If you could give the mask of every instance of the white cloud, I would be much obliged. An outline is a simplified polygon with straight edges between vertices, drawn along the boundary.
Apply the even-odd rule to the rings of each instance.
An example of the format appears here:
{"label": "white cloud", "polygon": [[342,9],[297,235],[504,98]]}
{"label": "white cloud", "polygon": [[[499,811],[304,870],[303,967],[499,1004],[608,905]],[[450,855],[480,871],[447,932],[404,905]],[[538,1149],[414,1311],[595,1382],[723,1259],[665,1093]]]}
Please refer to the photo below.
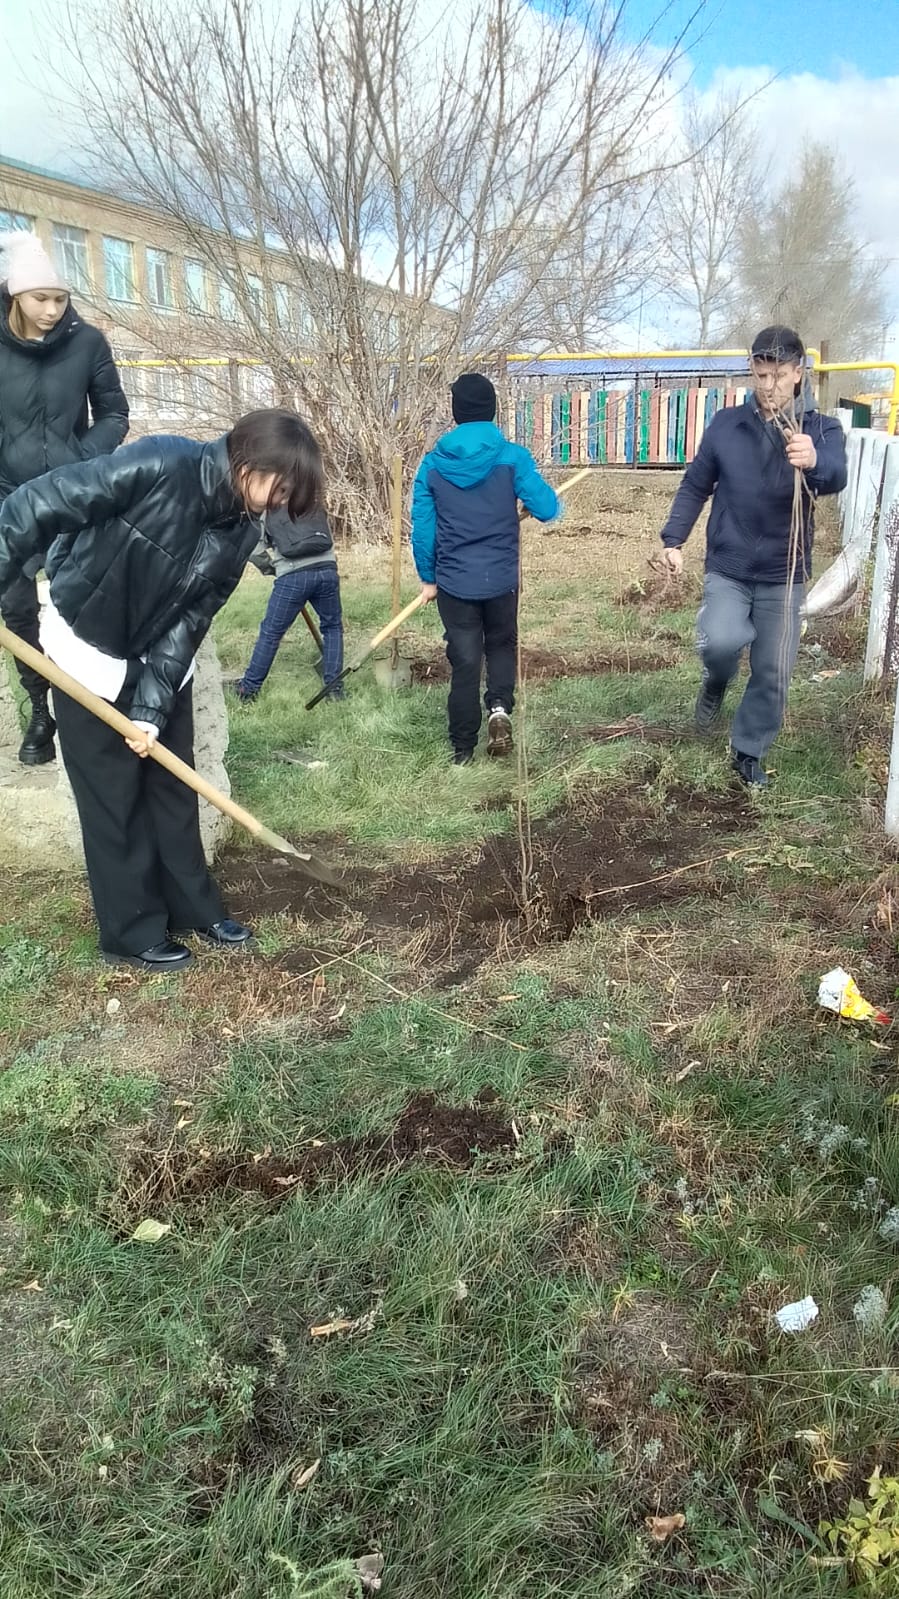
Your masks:
{"label": "white cloud", "polygon": [[892,299],[894,359],[899,357],[899,169],[894,159],[896,108],[899,101],[899,76],[869,79],[852,70],[831,81],[806,73],[781,78],[761,88],[772,75],[768,70],[748,71],[734,69],[718,72],[708,92],[737,87],[744,92],[762,89],[753,107],[763,141],[771,153],[774,176],[787,176],[805,139],[814,139],[835,148],[854,183],[861,234],[870,242],[870,256],[885,259],[888,289]]}
{"label": "white cloud", "polygon": [[[721,67],[706,91],[710,97],[722,89],[761,90],[754,106],[761,138],[770,150],[776,176],[787,174],[804,138],[814,138],[835,147],[855,185],[861,233],[871,242],[871,255],[887,258],[887,280],[894,322],[888,354],[899,360],[899,166],[894,160],[896,107],[899,103],[899,76],[869,79],[850,69],[834,80],[805,73],[784,76],[769,84],[770,70]],[[26,0],[15,0],[4,19],[5,67],[0,122],[0,153],[71,173],[81,161],[83,140],[77,118],[66,105],[67,93],[50,74],[47,57],[36,50],[33,12]],[[677,335],[677,328],[656,326],[654,315],[663,309],[648,305],[642,324],[643,343],[665,342]],[[675,115],[668,104],[656,111],[656,131]],[[687,63],[679,63],[672,76],[672,88],[686,77]],[[373,258],[370,264],[374,278],[384,275],[383,261]],[[534,18],[534,31],[546,23]],[[425,15],[431,10],[431,0],[426,0]]]}

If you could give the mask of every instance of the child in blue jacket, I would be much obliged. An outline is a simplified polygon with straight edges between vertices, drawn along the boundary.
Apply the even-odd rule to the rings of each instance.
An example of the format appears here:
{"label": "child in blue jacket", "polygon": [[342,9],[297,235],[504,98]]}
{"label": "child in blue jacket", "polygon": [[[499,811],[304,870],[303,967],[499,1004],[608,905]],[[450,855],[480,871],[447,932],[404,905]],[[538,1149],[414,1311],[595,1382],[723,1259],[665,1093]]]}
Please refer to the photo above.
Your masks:
{"label": "child in blue jacket", "polygon": [[457,426],[443,436],[424,458],[415,479],[412,504],[412,550],[426,601],[436,600],[444,629],[452,679],[448,705],[449,737],[456,765],[471,763],[481,727],[480,686],[482,667],[486,658],[486,708],[488,715],[488,756],[503,756],[513,749],[511,718],[516,678],[520,535],[518,501],[541,523],[558,517],[561,503],[553,488],[541,477],[528,450],[507,440],[495,423],[496,395],[492,382],[478,373],[465,373],[452,386],[452,413]]}

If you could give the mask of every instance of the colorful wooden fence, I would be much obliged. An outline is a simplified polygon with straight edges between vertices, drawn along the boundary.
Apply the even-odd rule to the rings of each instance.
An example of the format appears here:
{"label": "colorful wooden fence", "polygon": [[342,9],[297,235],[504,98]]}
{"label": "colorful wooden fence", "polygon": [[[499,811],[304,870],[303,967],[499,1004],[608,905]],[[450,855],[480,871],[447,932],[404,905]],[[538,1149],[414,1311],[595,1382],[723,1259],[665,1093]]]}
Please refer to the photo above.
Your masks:
{"label": "colorful wooden fence", "polygon": [[583,390],[518,395],[515,400],[515,436],[542,464],[585,465],[593,463],[614,465],[655,464],[681,465],[693,459],[708,421],[719,409],[744,403],[747,388],[686,387],[665,389]]}

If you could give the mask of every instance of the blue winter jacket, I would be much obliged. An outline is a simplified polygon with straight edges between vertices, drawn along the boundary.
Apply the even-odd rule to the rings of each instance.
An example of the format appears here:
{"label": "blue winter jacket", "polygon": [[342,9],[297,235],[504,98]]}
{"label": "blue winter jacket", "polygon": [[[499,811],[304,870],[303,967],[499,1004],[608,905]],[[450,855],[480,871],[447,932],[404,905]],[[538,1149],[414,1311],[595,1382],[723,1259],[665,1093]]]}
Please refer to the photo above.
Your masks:
{"label": "blue winter jacket", "polygon": [[[784,584],[791,580],[790,536],[795,474],[786,457],[783,437],[774,424],[764,420],[753,399],[743,405],[718,411],[705,430],[695,458],[686,471],[661,534],[663,545],[676,548],[684,544],[710,495],[714,495],[707,531],[706,570],[746,583]],[[811,496],[803,495],[803,545],[794,573],[796,582],[810,577],[815,497],[840,491],[848,479],[843,429],[837,420],[812,410],[804,412],[802,428],[813,440],[817,454],[816,466],[804,474]]]}
{"label": "blue winter jacket", "polygon": [[507,440],[495,423],[472,422],[463,424],[444,434],[422,461],[414,483],[412,506],[412,549],[419,577],[457,598],[474,601],[490,599],[519,588],[519,536],[518,499],[538,521],[550,521],[558,514],[559,500],[554,490],[540,475],[528,450]]}

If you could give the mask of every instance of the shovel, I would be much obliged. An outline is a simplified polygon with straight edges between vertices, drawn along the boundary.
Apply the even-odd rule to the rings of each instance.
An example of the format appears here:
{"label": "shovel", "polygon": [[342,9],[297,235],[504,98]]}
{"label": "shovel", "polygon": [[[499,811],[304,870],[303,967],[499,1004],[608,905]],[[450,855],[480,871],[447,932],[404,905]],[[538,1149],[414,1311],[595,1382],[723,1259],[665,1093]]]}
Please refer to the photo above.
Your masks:
{"label": "shovel", "polygon": [[314,669],[319,676],[323,676],[323,641],[320,631],[308,605],[302,608],[301,614],[312,638],[319,651],[319,658],[314,665]]}
{"label": "shovel", "polygon": [[[564,483],[559,486],[556,492],[560,496],[564,496],[577,484],[592,473],[593,468],[588,466],[577,471]],[[532,519],[532,513],[526,511],[520,520],[524,521]]]}
{"label": "shovel", "polygon": [[399,629],[425,602],[423,594],[419,594],[383,628],[374,637],[360,656],[352,663],[344,667],[340,674],[326,684],[315,696],[306,703],[305,709],[309,711],[319,704],[333,688],[351,674],[359,670],[376,650],[396,633]]}
{"label": "shovel", "polygon": [[[149,749],[149,756],[220,811],[238,823],[260,842],[275,851],[296,858],[311,878],[332,885],[340,882],[340,874],[327,862],[312,853],[298,849],[212,785],[192,768],[157,741]],[[56,687],[126,738],[141,738],[141,732],[130,720],[112,705],[84,687],[42,653],[34,649],[4,626],[0,625],[0,644]]]}
{"label": "shovel", "polygon": [[[391,572],[391,613],[396,616],[400,609],[402,546],[402,457],[398,454],[393,459],[390,490],[392,545]],[[410,687],[412,679],[412,665],[410,660],[400,657],[398,636],[394,635],[388,657],[374,662],[375,679],[385,688],[398,689]]]}

